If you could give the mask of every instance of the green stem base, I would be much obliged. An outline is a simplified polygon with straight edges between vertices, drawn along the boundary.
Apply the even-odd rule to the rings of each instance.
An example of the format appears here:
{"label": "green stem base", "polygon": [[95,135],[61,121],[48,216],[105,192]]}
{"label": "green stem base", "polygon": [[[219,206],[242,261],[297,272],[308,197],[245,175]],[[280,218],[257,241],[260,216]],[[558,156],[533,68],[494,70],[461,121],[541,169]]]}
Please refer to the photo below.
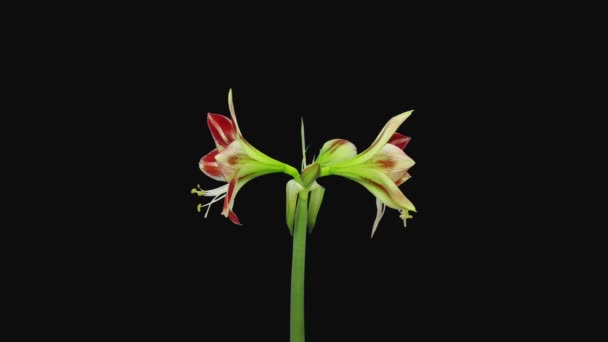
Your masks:
{"label": "green stem base", "polygon": [[306,242],[307,228],[307,213],[308,191],[301,191],[297,204],[293,237],[291,288],[290,321],[290,342],[305,342],[304,310],[304,287],[305,265]]}

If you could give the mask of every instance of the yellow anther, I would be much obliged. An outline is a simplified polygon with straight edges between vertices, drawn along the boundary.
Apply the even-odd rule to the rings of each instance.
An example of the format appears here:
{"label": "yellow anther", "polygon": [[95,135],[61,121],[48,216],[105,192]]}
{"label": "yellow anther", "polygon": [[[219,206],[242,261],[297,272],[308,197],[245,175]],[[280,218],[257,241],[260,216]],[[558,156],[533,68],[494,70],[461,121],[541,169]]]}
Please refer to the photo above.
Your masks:
{"label": "yellow anther", "polygon": [[[197,188],[193,188],[191,191],[191,194],[197,194],[199,197],[204,195],[205,191],[202,189],[201,189],[199,184],[197,184]],[[197,189],[198,187],[198,191]]]}
{"label": "yellow anther", "polygon": [[404,228],[406,225],[406,220],[412,218],[412,216],[410,215],[408,210],[402,210],[401,213],[400,218],[403,220],[404,224]]}

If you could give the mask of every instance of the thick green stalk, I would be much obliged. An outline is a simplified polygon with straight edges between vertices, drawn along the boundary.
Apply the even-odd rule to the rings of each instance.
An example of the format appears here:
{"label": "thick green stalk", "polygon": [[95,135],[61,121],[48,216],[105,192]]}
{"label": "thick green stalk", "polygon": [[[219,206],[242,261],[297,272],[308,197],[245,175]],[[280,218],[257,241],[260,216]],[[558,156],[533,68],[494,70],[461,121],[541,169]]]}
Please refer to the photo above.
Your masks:
{"label": "thick green stalk", "polygon": [[304,190],[300,192],[297,204],[293,237],[292,271],[291,286],[291,302],[290,325],[290,342],[305,342],[304,310],[304,286],[305,264],[306,237],[307,233],[307,212],[308,192]]}

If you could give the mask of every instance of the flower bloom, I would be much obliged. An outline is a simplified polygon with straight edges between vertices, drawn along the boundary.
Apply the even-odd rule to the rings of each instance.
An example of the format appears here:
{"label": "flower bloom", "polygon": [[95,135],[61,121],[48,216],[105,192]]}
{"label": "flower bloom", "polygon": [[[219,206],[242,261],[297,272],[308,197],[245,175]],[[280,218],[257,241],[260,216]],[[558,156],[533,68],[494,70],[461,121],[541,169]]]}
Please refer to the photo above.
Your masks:
{"label": "flower bloom", "polygon": [[228,95],[228,101],[231,118],[218,114],[208,113],[207,122],[212,136],[215,142],[216,148],[201,158],[199,164],[201,171],[213,179],[228,183],[215,189],[207,191],[200,189],[192,189],[192,193],[213,198],[210,202],[204,205],[199,205],[198,209],[207,206],[207,216],[210,205],[224,198],[222,214],[236,224],[241,224],[233,209],[234,201],[237,193],[246,183],[259,176],[279,172],[284,172],[290,174],[297,171],[292,167],[265,155],[254,147],[243,138],[236,119],[232,97],[231,89]]}
{"label": "flower bloom", "polygon": [[409,211],[416,211],[415,207],[397,187],[410,178],[408,171],[414,164],[413,160],[402,151],[411,139],[395,131],[411,115],[412,111],[408,111],[392,118],[384,127],[373,143],[364,151],[358,154],[355,145],[345,139],[333,139],[324,144],[316,161],[321,165],[321,176],[335,175],[342,176],[355,181],[362,185],[376,197],[377,209],[377,215],[372,230],[372,237],[387,206],[399,211],[405,225],[406,218],[411,218]]}

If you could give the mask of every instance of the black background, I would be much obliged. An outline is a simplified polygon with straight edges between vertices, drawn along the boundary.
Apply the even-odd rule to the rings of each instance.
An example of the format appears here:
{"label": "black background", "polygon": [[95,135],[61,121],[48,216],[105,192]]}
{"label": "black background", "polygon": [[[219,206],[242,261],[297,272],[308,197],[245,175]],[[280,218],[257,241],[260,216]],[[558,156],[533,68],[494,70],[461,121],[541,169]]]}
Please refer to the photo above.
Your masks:
{"label": "black background", "polygon": [[228,115],[227,92],[232,87],[239,124],[248,141],[268,155],[297,167],[301,161],[300,118],[304,117],[309,160],[329,138],[345,138],[355,143],[360,151],[366,148],[393,115],[415,109],[398,131],[413,138],[406,151],[417,163],[410,171],[413,177],[400,188],[419,210],[404,230],[396,212],[388,209],[373,240],[369,238],[376,209],[374,197],[361,186],[345,179],[330,177],[318,180],[327,190],[314,233],[308,237],[306,272],[306,328],[309,341],[364,340],[385,341],[402,340],[415,335],[481,336],[502,334],[527,326],[528,320],[509,318],[508,312],[520,304],[522,281],[519,253],[512,253],[509,207],[503,196],[508,187],[503,177],[505,154],[503,134],[496,130],[504,120],[502,103],[492,101],[495,92],[489,80],[500,75],[493,66],[481,68],[465,43],[451,36],[425,40],[419,45],[398,38],[384,40],[347,38],[326,42],[307,41],[262,43],[259,36],[240,33],[234,44],[220,44],[209,36],[183,38],[173,30],[170,36],[160,34],[151,40],[125,39],[100,67],[99,77],[113,86],[102,92],[100,120],[113,127],[102,141],[115,147],[111,165],[101,165],[105,175],[100,183],[109,195],[97,222],[101,223],[81,248],[96,250],[94,261],[88,267],[99,290],[94,293],[101,307],[111,307],[108,326],[122,325],[153,334],[215,336],[227,341],[249,338],[286,341],[289,331],[289,308],[291,241],[285,222],[285,185],[289,178],[281,174],[260,177],[246,185],[238,195],[234,209],[244,226],[236,226],[220,215],[221,204],[213,206],[207,220],[195,208],[202,199],[189,193],[198,183],[205,189],[221,185],[199,172],[198,160],[215,146],[206,125],[206,112]]}
{"label": "black background", "polygon": [[[306,274],[306,324],[308,341],[397,341],[441,338],[546,337],[547,333],[586,332],[572,323],[579,319],[595,322],[586,315],[590,282],[584,278],[602,268],[588,269],[602,249],[586,247],[601,219],[584,226],[594,200],[566,193],[571,189],[600,190],[596,183],[586,187],[579,181],[593,178],[582,162],[599,160],[593,150],[602,136],[588,131],[590,121],[580,114],[598,114],[598,106],[587,111],[580,108],[597,92],[586,89],[587,80],[568,81],[569,75],[598,77],[597,70],[585,70],[590,58],[583,47],[593,35],[575,33],[575,24],[546,25],[545,20],[563,21],[554,8],[500,7],[435,6],[431,12],[350,4],[335,8],[298,4],[297,8],[229,3],[230,9],[173,9],[149,6],[69,10],[27,11],[27,19],[10,27],[8,72],[15,74],[6,97],[17,103],[5,117],[26,120],[26,133],[11,137],[15,125],[5,125],[8,153],[20,156],[5,166],[28,179],[5,177],[6,185],[17,187],[17,194],[5,194],[11,204],[23,206],[25,211],[4,210],[18,217],[4,231],[24,236],[23,240],[4,239],[16,252],[7,254],[7,264],[17,272],[4,276],[18,291],[5,291],[19,305],[7,309],[12,319],[27,323],[19,332],[90,339],[94,337],[178,340],[192,337],[207,341],[288,340],[291,242],[284,220],[285,175],[269,175],[250,182],[237,196],[235,209],[245,226],[237,227],[221,216],[218,204],[207,219],[195,211],[200,199],[189,192],[197,183],[206,188],[220,185],[200,173],[197,160],[214,146],[205,121],[207,112],[228,114],[227,91],[233,88],[237,114],[246,139],[268,155],[295,166],[300,165],[300,118],[304,117],[310,158],[326,140],[339,137],[351,140],[363,151],[390,117],[410,109],[416,110],[398,131],[413,138],[406,151],[417,162],[402,189],[419,210],[404,230],[394,211],[388,209],[373,240],[369,237],[375,213],[374,198],[361,185],[332,176],[318,181],[328,189],[315,230],[308,240]],[[587,92],[581,101],[567,93],[572,86]]]}

